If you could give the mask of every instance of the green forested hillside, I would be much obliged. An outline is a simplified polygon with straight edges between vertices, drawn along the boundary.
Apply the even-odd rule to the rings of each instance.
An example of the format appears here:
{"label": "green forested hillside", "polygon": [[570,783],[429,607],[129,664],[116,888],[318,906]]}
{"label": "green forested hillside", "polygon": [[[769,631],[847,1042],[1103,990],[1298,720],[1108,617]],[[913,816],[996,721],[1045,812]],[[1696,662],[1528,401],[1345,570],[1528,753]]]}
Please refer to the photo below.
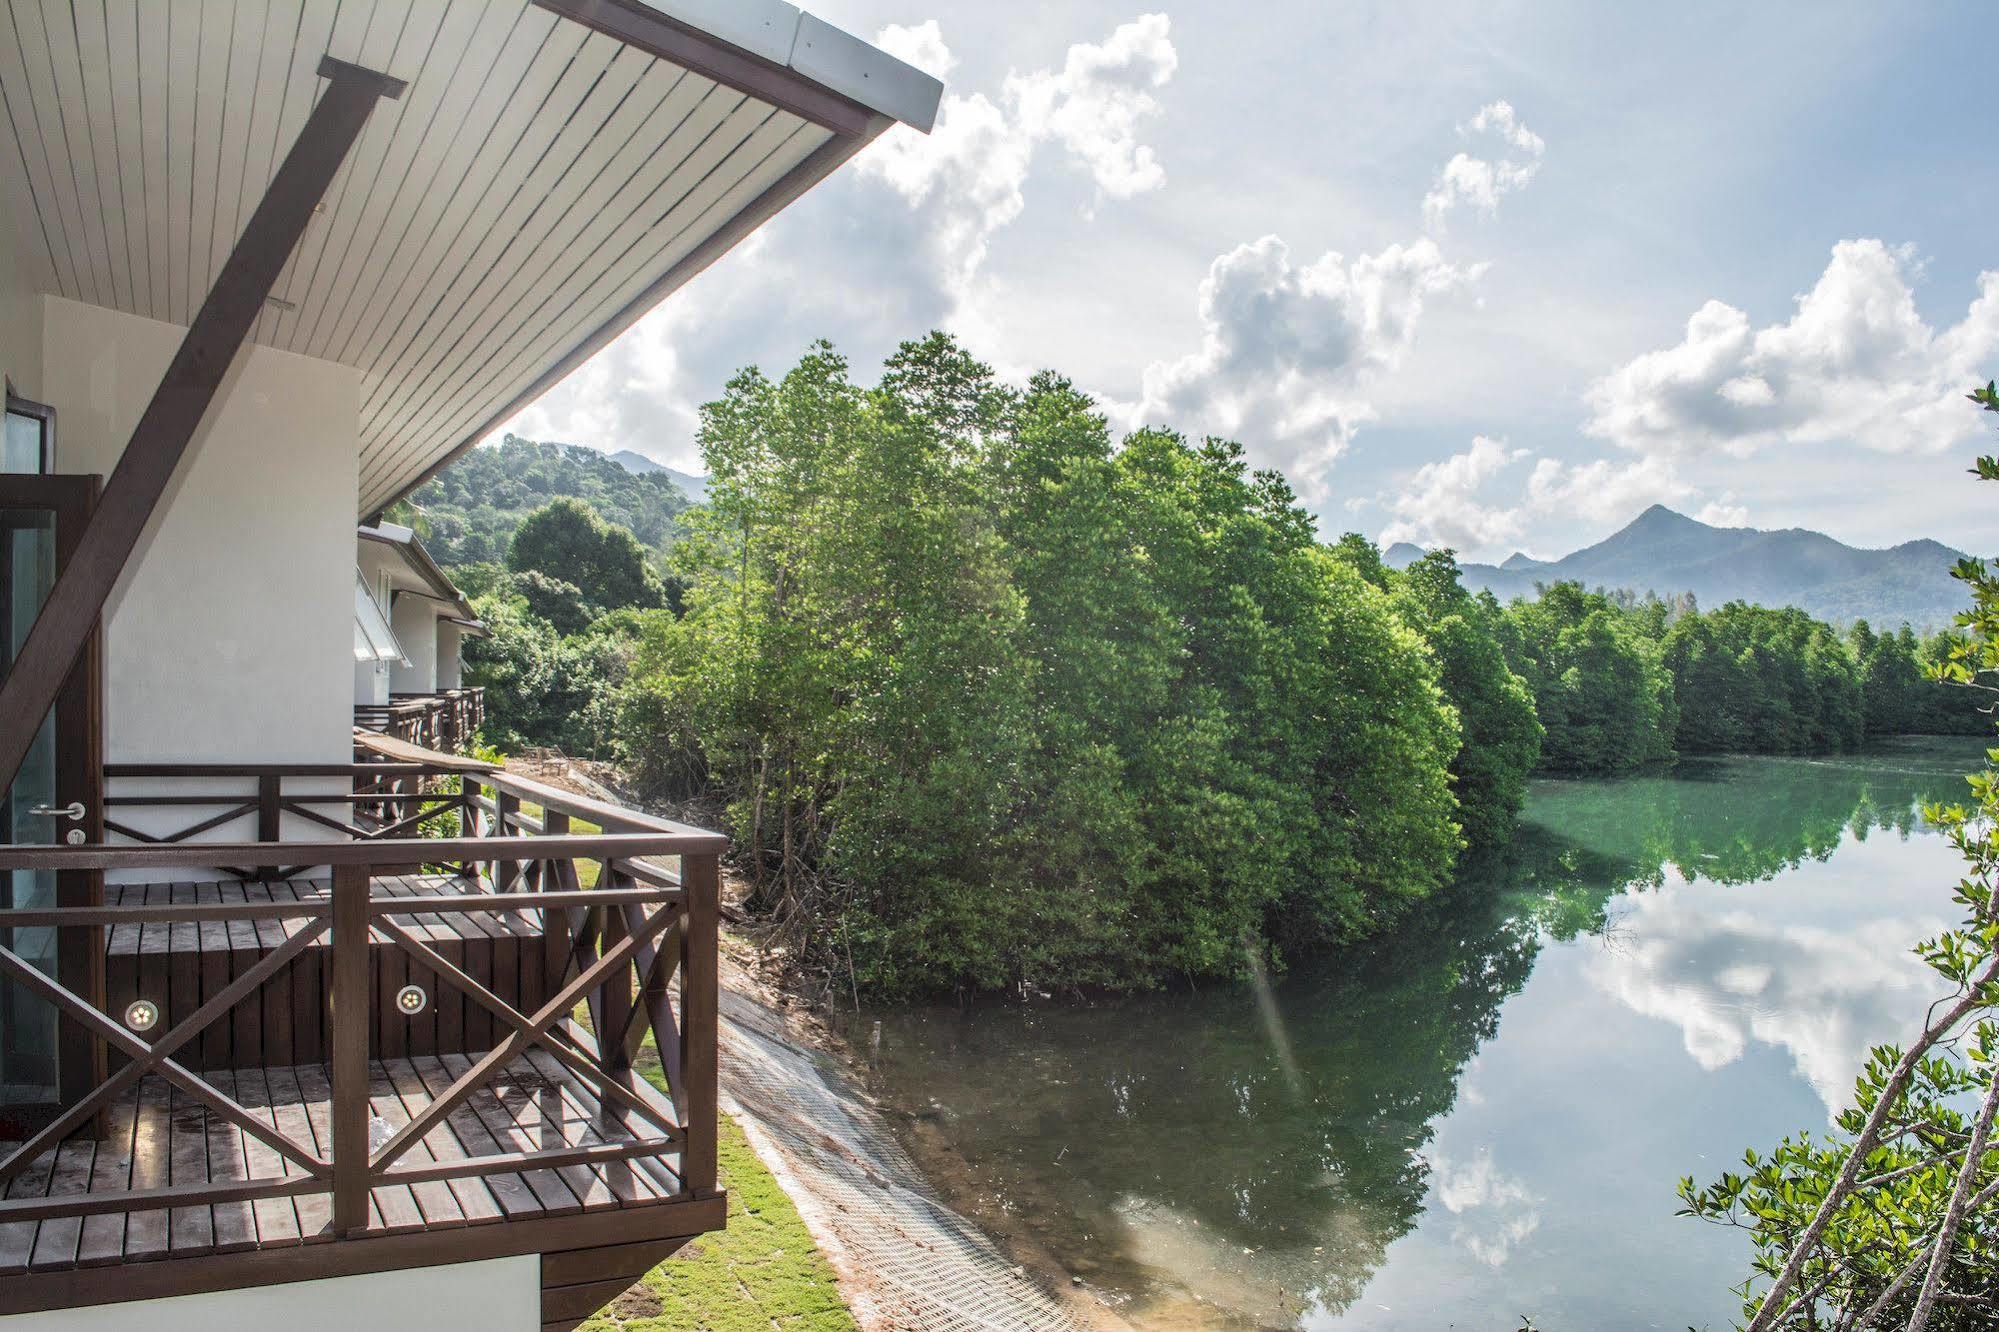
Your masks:
{"label": "green forested hillside", "polygon": [[537,442],[509,435],[497,446],[474,448],[412,494],[409,503],[423,523],[425,543],[445,566],[503,562],[515,528],[530,514],[560,497],[581,499],[606,520],[632,531],[649,550],[660,552],[680,534],[678,516],[690,502],[664,472],[636,475],[594,448]]}

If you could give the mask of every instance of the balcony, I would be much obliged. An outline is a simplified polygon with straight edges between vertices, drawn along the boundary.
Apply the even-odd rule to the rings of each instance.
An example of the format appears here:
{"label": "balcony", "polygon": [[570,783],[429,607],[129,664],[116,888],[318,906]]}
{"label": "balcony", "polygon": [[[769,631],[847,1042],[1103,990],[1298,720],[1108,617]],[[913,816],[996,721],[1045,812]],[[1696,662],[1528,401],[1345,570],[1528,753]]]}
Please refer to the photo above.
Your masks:
{"label": "balcony", "polygon": [[[572,1327],[689,1237],[722,1225],[723,1199],[715,1183],[718,836],[501,773],[382,762],[279,767],[124,765],[107,768],[109,844],[0,848],[0,869],[83,871],[105,878],[97,906],[0,910],[0,974],[51,1004],[94,1052],[96,1085],[40,1129],[0,1151],[0,1315],[528,1253],[542,1255],[544,1326]],[[14,951],[22,931],[81,936],[96,957],[97,993],[58,982]],[[303,824],[324,837],[278,840]],[[255,840],[210,841],[241,829]]]}
{"label": "balcony", "polygon": [[482,685],[442,690],[434,693],[395,693],[386,704],[355,704],[355,726],[429,749],[451,752],[465,752],[485,715]]}

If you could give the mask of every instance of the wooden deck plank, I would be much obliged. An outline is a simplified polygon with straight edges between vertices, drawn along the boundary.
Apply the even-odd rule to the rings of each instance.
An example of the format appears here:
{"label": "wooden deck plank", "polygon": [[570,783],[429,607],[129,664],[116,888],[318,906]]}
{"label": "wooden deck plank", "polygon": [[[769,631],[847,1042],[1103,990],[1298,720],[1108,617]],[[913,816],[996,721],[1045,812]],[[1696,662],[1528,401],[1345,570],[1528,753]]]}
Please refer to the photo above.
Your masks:
{"label": "wooden deck plank", "polygon": [[[461,1217],[468,1225],[500,1220],[507,1213],[494,1198],[492,1180],[502,1181],[502,1186],[518,1190],[521,1198],[531,1201],[531,1195],[515,1176],[454,1178],[447,1182]],[[390,1086],[403,1106],[403,1124],[428,1105],[431,1098],[410,1061],[397,1061],[386,1066]],[[467,1153],[451,1123],[451,1116],[424,1139],[419,1148],[438,1162],[466,1160]]]}
{"label": "wooden deck plank", "polygon": [[[8,1196],[42,1196],[297,1177],[300,1171],[193,1096],[150,1076],[110,1107],[105,1138],[75,1137],[16,1178]],[[317,1190],[294,1198],[176,1207],[0,1226],[0,1277],[295,1246],[305,1241],[332,1241],[330,1199]],[[371,1196],[369,1235],[441,1231],[672,1203],[672,1175],[663,1166],[621,1161],[380,1187]],[[631,1138],[630,1124],[549,1055],[522,1058],[437,1126],[403,1160],[414,1166]],[[213,1072],[207,1078],[277,1129],[323,1155],[330,1144],[331,1087],[323,1065]],[[391,1131],[407,1123],[472,1064],[463,1055],[376,1062],[370,1066],[370,1108]]]}
{"label": "wooden deck plank", "polygon": [[[571,1114],[575,1102],[566,1101],[557,1083],[549,1083],[525,1060],[515,1062],[507,1072],[520,1078],[519,1084],[497,1083],[493,1090],[496,1101],[512,1115],[530,1149],[547,1150],[600,1143],[604,1140],[581,1114]],[[561,1166],[557,1171],[585,1211],[619,1206],[620,1198],[596,1165]]]}
{"label": "wooden deck plank", "polygon": [[[208,1161],[206,1104],[177,1087],[170,1090],[169,1113],[169,1183],[176,1185],[206,1183],[212,1178]],[[215,1244],[214,1219],[211,1207],[204,1205],[172,1208],[169,1217],[170,1248],[176,1253],[213,1251]]]}
{"label": "wooden deck plank", "polygon": [[[56,1154],[47,1190],[48,1197],[83,1196],[89,1191],[95,1147],[95,1142],[86,1137],[73,1137],[61,1144]],[[31,1270],[72,1267],[76,1263],[83,1219],[73,1217],[47,1219],[39,1225],[29,1265]]]}
{"label": "wooden deck plank", "polygon": [[[611,1140],[658,1137],[660,1130],[637,1113],[614,1102],[607,1105],[601,1095],[587,1083],[569,1074],[551,1054],[537,1050],[527,1056],[535,1068],[550,1080],[558,1083],[574,1108],[572,1112],[595,1126],[599,1138]],[[640,1158],[632,1162],[608,1163],[601,1168],[624,1206],[675,1196],[681,1190],[676,1174],[658,1158]],[[651,1089],[637,1086],[644,1080],[634,1073],[633,1082],[640,1096]]]}
{"label": "wooden deck plank", "polygon": [[[467,1157],[473,1158],[500,1154],[514,1149],[511,1143],[503,1143],[495,1137],[485,1118],[464,1102],[446,1117]],[[511,1218],[542,1214],[545,1205],[540,1195],[523,1173],[506,1173],[486,1177],[496,1200]],[[439,1097],[455,1078],[446,1061],[438,1057],[423,1057],[411,1062],[430,1100]]]}
{"label": "wooden deck plank", "polygon": [[[137,1101],[130,1182],[132,1189],[158,1188],[168,1184],[170,1148],[169,1089],[164,1080],[155,1076],[142,1077]],[[169,1217],[165,1211],[158,1208],[127,1213],[125,1260],[130,1261],[163,1257],[170,1251]]]}
{"label": "wooden deck plank", "polygon": [[[259,1247],[287,1246],[301,1242],[302,1235],[296,1200],[289,1198],[263,1198],[252,1203]],[[237,1099],[276,1127],[277,1120],[269,1112],[270,1089],[263,1069],[247,1069],[233,1073],[210,1074],[211,1079],[226,1087],[232,1081]],[[288,1162],[267,1145],[231,1125],[230,1131],[234,1133],[243,1155],[247,1178],[269,1179],[289,1174]]]}
{"label": "wooden deck plank", "polygon": [[[250,1178],[242,1141],[247,1135],[219,1114],[206,1117],[205,1132],[206,1159],[210,1180],[223,1182],[245,1181]],[[255,1205],[249,1202],[219,1203],[212,1207],[214,1243],[217,1252],[234,1252],[255,1248],[259,1242]],[[210,1074],[210,1078],[223,1090],[231,1090],[224,1082],[227,1074]]]}
{"label": "wooden deck plank", "polygon": [[[317,1142],[312,1119],[303,1100],[296,1069],[273,1066],[262,1071],[269,1093],[270,1109],[276,1129],[295,1143],[314,1145],[314,1151],[324,1159],[331,1147]],[[301,1238],[308,1243],[334,1238],[330,1194],[321,1192],[301,1194],[294,1199]],[[301,1169],[286,1159],[285,1173],[289,1178],[303,1174]]]}
{"label": "wooden deck plank", "polygon": [[[496,1094],[492,1083],[472,1091],[465,1101],[480,1119],[503,1151],[535,1151],[542,1145],[530,1133],[525,1132]],[[522,1171],[522,1177],[539,1200],[545,1212],[555,1216],[584,1210],[582,1201],[559,1172],[546,1168]],[[460,1055],[445,1055],[440,1062],[455,1080],[471,1068],[472,1060]]]}
{"label": "wooden deck plank", "polygon": [[[94,1161],[91,1183],[92,1192],[111,1192],[129,1187],[136,1115],[132,1099],[119,1098],[106,1115],[107,1132]],[[95,1266],[123,1262],[126,1245],[127,1216],[123,1213],[106,1213],[85,1218],[79,1245],[78,1260],[79,1266]]]}
{"label": "wooden deck plank", "polygon": [[[447,1182],[436,1181],[388,1190],[378,1189],[377,1195],[393,1194],[408,1196],[412,1201],[414,1214],[408,1228],[438,1228],[465,1224],[463,1213]],[[370,1064],[369,1100],[371,1115],[380,1120],[392,1132],[408,1123],[409,1117],[388,1073],[388,1066],[379,1060]],[[411,1165],[433,1164],[437,1159],[428,1142],[430,1135],[416,1143],[404,1159]],[[392,1204],[395,1200],[377,1196],[382,1215],[393,1224]]]}
{"label": "wooden deck plank", "polygon": [[[30,1220],[0,1224],[0,1272],[21,1272],[26,1270],[33,1251],[39,1223]],[[45,1153],[26,1166],[9,1183],[4,1195],[10,1200],[45,1197],[55,1161],[55,1153]]]}
{"label": "wooden deck plank", "polygon": [[[560,1125],[562,1138],[569,1144],[588,1145],[634,1139],[634,1134],[617,1114],[606,1114],[591,1088],[563,1070],[557,1061],[537,1050],[524,1057],[524,1065],[548,1085],[533,1098],[534,1109],[547,1121]],[[663,1193],[651,1180],[637,1177],[627,1162],[608,1162],[578,1168],[588,1170],[596,1182],[588,1206],[631,1206],[657,1200]],[[568,1177],[572,1188],[581,1192],[576,1178]]]}

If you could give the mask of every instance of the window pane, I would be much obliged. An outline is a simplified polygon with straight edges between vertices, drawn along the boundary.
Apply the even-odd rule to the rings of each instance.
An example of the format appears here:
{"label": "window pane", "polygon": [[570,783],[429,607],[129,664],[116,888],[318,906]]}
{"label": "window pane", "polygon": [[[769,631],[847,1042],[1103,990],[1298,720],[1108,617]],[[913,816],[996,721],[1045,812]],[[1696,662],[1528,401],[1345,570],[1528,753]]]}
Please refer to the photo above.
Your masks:
{"label": "window pane", "polygon": [[40,417],[21,412],[7,411],[5,415],[4,439],[0,439],[0,472],[19,474],[41,474],[44,470],[44,438],[45,422]]}

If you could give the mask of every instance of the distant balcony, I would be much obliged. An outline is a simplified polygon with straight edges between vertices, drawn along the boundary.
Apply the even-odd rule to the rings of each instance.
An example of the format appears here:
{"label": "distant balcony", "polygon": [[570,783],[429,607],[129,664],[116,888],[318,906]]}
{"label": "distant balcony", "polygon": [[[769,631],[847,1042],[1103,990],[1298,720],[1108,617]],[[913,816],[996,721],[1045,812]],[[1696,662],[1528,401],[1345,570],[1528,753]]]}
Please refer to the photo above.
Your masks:
{"label": "distant balcony", "polygon": [[[99,881],[92,905],[0,911],[0,975],[53,1007],[95,1046],[95,1087],[0,1153],[0,1315],[519,1254],[542,1254],[544,1326],[572,1327],[688,1238],[723,1224],[716,1174],[718,858],[724,838],[507,774],[385,762],[294,766],[116,765],[108,768],[106,844],[0,847],[0,870],[86,871]],[[67,985],[20,957],[15,940],[51,929],[97,950],[94,983]],[[323,840],[276,840],[302,824],[323,830]]]}
{"label": "distant balcony", "polygon": [[479,725],[484,721],[484,687],[472,686],[427,693],[395,693],[386,704],[356,704],[354,711],[356,726],[430,749],[451,752],[467,752]]}

